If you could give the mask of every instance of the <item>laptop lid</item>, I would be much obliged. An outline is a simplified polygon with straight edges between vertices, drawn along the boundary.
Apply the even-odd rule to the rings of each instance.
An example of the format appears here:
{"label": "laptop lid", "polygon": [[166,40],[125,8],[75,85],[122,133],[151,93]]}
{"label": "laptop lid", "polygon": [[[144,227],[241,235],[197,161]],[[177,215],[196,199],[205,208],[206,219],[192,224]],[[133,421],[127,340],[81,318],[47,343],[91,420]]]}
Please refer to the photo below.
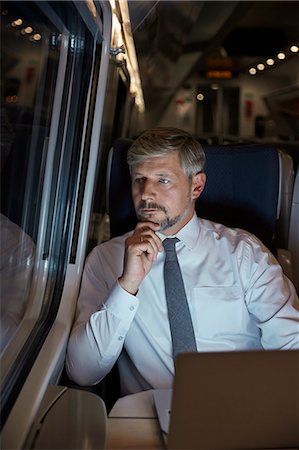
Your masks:
{"label": "laptop lid", "polygon": [[176,362],[168,441],[168,449],[242,449],[299,448],[299,350],[288,351],[258,351],[207,353],[188,353],[179,355]]}

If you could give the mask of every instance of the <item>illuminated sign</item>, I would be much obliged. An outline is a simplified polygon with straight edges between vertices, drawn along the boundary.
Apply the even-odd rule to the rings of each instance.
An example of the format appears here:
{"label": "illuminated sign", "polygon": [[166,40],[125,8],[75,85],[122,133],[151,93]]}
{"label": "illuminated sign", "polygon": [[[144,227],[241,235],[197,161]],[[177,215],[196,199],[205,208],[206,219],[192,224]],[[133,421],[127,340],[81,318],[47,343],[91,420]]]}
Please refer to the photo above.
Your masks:
{"label": "illuminated sign", "polygon": [[233,74],[231,70],[210,70],[206,72],[206,76],[207,78],[222,79],[229,79],[233,77]]}

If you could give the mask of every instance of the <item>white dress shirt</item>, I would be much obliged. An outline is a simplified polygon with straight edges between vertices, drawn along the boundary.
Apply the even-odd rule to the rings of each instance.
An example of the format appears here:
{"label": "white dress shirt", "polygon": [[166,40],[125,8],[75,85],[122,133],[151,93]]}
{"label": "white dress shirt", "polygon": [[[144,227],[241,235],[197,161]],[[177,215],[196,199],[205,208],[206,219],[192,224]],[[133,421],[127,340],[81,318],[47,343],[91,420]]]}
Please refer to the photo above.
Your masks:
{"label": "white dress shirt", "polygon": [[[194,215],[190,222],[175,235],[181,240],[176,246],[177,253],[193,323],[198,351],[229,351],[251,349],[286,349],[299,348],[299,300],[293,285],[284,275],[280,266],[272,255],[256,237],[240,229],[232,229],[216,223],[198,218]],[[70,377],[79,384],[86,385],[95,384],[107,374],[118,358],[122,394],[132,393],[151,388],[169,388],[172,384],[174,368],[170,330],[168,319],[163,277],[164,252],[159,254],[150,271],[143,281],[136,296],[130,294],[121,288],[117,280],[123,269],[124,243],[128,234],[115,238],[94,248],[87,260],[83,276],[75,323],[69,342],[67,356],[67,369]],[[158,233],[162,240],[166,237]]]}

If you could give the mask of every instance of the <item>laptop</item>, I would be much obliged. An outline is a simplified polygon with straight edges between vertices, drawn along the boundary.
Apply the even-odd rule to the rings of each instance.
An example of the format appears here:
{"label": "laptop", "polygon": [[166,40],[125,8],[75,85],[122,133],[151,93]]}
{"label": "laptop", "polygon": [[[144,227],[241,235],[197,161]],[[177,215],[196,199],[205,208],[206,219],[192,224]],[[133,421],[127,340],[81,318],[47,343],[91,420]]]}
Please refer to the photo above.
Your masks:
{"label": "laptop", "polygon": [[161,430],[168,449],[278,449],[299,449],[299,350],[271,351],[256,351],[209,353],[190,353],[180,354],[177,358],[173,389],[154,390],[154,399]]}

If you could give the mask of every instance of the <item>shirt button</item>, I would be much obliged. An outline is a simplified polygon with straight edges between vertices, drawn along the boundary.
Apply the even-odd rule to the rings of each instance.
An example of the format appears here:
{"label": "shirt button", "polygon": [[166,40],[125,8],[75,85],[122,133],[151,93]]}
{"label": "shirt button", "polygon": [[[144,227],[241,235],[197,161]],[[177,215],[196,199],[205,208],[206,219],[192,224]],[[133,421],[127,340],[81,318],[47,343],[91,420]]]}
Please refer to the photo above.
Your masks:
{"label": "shirt button", "polygon": [[123,336],[119,336],[118,339],[119,341],[123,340]]}
{"label": "shirt button", "polygon": [[136,308],[134,306],[130,306],[129,310],[132,311]]}

